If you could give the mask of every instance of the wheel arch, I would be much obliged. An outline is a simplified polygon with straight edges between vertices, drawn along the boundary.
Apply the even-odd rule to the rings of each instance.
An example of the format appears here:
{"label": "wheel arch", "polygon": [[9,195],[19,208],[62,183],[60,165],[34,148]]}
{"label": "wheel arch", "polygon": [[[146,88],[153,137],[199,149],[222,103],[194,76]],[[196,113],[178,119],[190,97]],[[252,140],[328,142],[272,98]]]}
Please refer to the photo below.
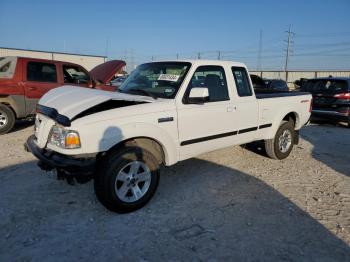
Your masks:
{"label": "wheel arch", "polygon": [[106,153],[117,150],[122,147],[127,146],[136,146],[146,150],[153,154],[156,158],[158,160],[159,164],[165,163],[167,162],[167,158],[165,148],[160,142],[153,138],[149,137],[141,136],[137,136],[139,137],[135,137],[129,138],[119,142],[110,148]]}
{"label": "wheel arch", "polygon": [[24,97],[19,96],[5,95],[0,95],[0,104],[6,105],[8,107],[12,110],[15,115],[16,118],[22,118],[26,116],[25,108],[25,104]]}
{"label": "wheel arch", "polygon": [[283,121],[293,121],[294,123],[294,129],[296,130],[300,129],[300,118],[298,113],[294,111],[290,111],[288,112],[283,112],[276,116],[273,122],[272,128],[265,138],[266,139],[272,139],[275,135],[279,127]]}
{"label": "wheel arch", "polygon": [[297,113],[293,111],[289,113],[284,116],[281,122],[284,121],[288,121],[288,122],[292,120],[294,123],[294,128],[298,127],[300,122],[299,116],[298,113]]}

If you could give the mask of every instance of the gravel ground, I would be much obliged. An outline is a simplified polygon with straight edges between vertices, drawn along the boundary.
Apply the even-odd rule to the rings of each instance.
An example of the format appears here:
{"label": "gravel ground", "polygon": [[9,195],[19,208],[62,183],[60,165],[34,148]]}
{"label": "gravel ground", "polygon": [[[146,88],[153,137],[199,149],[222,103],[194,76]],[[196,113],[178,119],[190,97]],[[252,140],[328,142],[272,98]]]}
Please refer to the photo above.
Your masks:
{"label": "gravel ground", "polygon": [[94,195],[92,183],[72,186],[39,169],[33,156],[23,150],[23,142],[32,133],[33,127],[22,121],[14,132],[0,137],[0,261],[116,261],[120,260],[135,261],[199,261],[203,260],[258,261],[350,261],[350,130],[344,127],[313,125],[303,128],[299,145],[295,147],[290,157],[282,161],[271,160],[265,156],[259,143],[242,147],[233,147],[209,153],[162,170],[161,181],[156,195],[146,207],[133,213],[122,215],[111,213],[99,204]]}

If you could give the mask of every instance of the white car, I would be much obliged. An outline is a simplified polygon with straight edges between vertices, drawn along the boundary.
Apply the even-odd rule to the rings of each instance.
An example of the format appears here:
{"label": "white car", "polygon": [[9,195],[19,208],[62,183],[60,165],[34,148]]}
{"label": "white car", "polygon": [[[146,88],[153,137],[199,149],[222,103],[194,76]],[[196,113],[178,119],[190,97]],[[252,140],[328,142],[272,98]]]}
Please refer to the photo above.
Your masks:
{"label": "white car", "polygon": [[95,191],[100,202],[110,210],[118,212],[129,212],[144,206],[151,198],[155,192],[159,181],[159,165],[168,166],[203,153],[230,146],[243,144],[257,140],[264,140],[267,153],[271,158],[284,159],[289,155],[293,147],[298,141],[300,128],[307,123],[310,116],[312,98],[310,94],[297,92],[255,95],[247,68],[244,64],[230,61],[214,61],[197,60],[193,61],[178,61],[156,62],[142,64],[130,75],[116,93],[68,86],[55,89],[46,94],[39,102],[34,135],[28,138],[25,147],[39,159],[39,166],[45,170],[57,170],[59,174],[69,177],[83,178],[93,175]]}

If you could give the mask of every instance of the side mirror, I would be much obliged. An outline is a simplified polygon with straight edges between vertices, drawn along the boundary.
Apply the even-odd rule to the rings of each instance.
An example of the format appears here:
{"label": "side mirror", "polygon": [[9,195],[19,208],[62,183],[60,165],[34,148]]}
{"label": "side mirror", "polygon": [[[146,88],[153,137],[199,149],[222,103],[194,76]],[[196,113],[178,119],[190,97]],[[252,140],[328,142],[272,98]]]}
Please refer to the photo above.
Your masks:
{"label": "side mirror", "polygon": [[204,87],[193,87],[190,92],[188,99],[188,103],[193,104],[201,104],[209,101],[209,93],[208,88]]}

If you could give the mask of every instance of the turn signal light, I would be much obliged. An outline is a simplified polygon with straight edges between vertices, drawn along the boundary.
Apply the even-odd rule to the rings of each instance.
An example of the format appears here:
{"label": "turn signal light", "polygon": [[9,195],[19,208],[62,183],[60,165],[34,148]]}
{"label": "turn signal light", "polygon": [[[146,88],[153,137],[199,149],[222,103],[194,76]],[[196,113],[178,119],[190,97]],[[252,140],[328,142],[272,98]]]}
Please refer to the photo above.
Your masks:
{"label": "turn signal light", "polygon": [[79,148],[80,146],[80,139],[78,134],[74,132],[69,132],[71,133],[66,134],[65,140],[65,144],[66,148]]}

